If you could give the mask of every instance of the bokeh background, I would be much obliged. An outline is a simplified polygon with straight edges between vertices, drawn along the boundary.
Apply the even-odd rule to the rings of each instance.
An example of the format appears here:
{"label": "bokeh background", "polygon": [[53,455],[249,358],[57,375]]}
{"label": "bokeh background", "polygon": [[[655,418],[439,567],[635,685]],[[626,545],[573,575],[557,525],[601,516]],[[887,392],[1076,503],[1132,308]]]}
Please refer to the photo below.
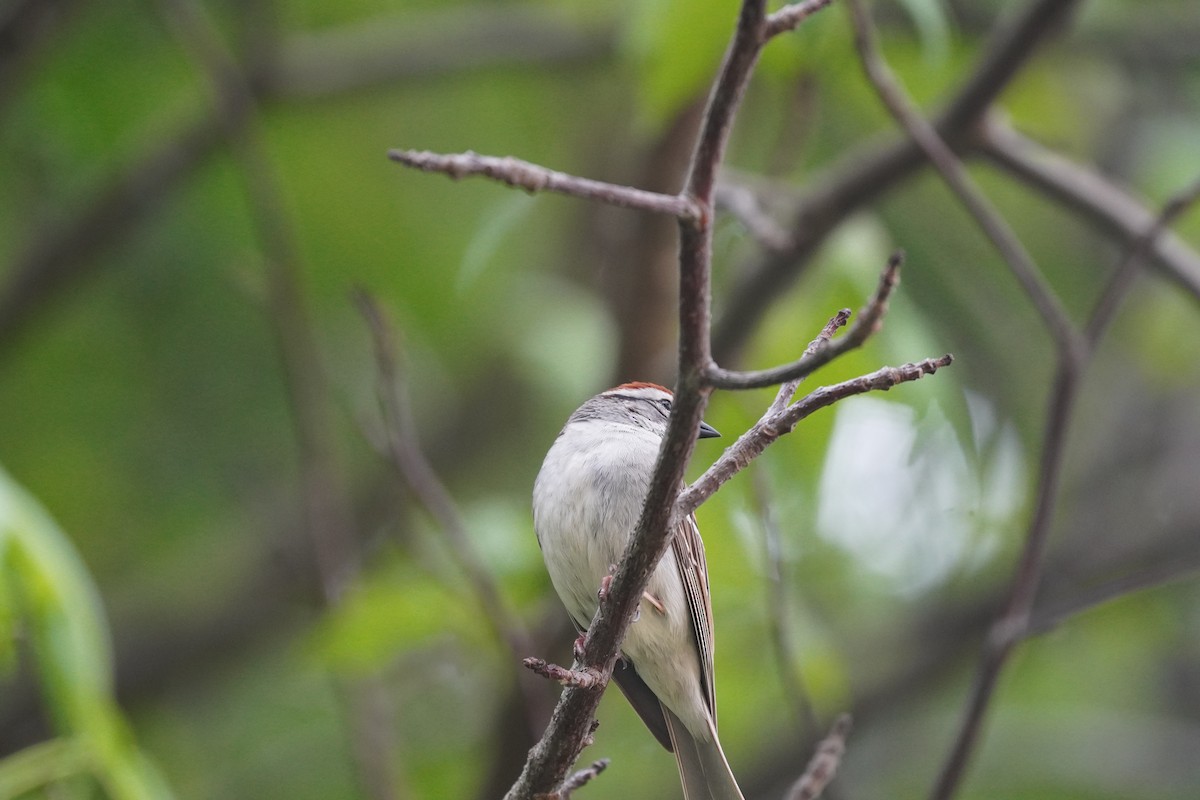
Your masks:
{"label": "bokeh background", "polygon": [[[405,171],[385,158],[390,147],[511,155],[590,177],[675,192],[703,99],[737,13],[732,0],[585,2],[7,0],[0,9],[0,494],[0,797],[356,798],[498,797],[515,775],[556,687],[519,677],[514,652],[491,624],[500,606],[529,634],[532,654],[567,663],[570,639],[532,536],[528,496],[542,456],[568,413],[588,396],[622,379],[672,381],[675,231],[667,221],[575,200]],[[885,394],[848,401],[809,419],[701,509],[715,606],[721,738],[749,797],[779,796],[837,712],[857,719],[834,798],[925,795],[950,745],[986,633],[1009,582],[1030,514],[1054,348],[1024,295],[961,208],[928,169],[867,187],[803,257],[786,259],[750,314],[730,311],[765,260],[763,243],[731,214],[717,226],[714,299],[719,355],[727,366],[764,367],[794,358],[834,310],[862,305],[892,249],[908,251],[903,281],[881,335],[810,380],[813,386],[952,351],[954,367]],[[1001,680],[961,798],[1196,798],[1200,789],[1200,312],[1200,214],[1178,222],[1172,253],[1140,278],[1083,380],[1035,618],[1136,586],[1022,644]],[[997,105],[998,118],[1103,182],[1084,198],[1119,197],[1151,212],[1200,173],[1200,16],[1192,0],[1058,2],[1068,18],[1025,63]],[[792,235],[796,209],[823,210],[821,192],[897,135],[856,63],[846,11],[836,5],[768,47],[737,123],[725,179]],[[1075,319],[1083,320],[1128,238],[1112,220],[1027,183],[1001,158],[971,158],[972,173],[1010,221]],[[908,0],[875,4],[887,58],[919,102],[934,110],[953,97],[1024,3]],[[469,551],[498,585],[499,603],[486,610],[458,546],[391,463],[379,400],[380,366],[353,291],[367,291],[391,326],[415,436],[461,518]],[[580,797],[672,797],[678,790],[674,765],[615,692],[604,699],[592,757],[614,762]],[[728,437],[698,446],[694,473],[760,414],[771,392],[715,395],[707,419]]]}

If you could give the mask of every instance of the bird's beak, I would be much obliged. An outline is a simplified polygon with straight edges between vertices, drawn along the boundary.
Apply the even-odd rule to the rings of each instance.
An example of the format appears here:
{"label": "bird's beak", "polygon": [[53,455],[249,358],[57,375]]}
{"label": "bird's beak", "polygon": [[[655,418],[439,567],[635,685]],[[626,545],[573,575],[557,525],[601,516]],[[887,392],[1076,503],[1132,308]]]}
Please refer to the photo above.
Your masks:
{"label": "bird's beak", "polygon": [[721,434],[714,428],[702,421],[700,424],[698,437],[699,439],[720,437]]}

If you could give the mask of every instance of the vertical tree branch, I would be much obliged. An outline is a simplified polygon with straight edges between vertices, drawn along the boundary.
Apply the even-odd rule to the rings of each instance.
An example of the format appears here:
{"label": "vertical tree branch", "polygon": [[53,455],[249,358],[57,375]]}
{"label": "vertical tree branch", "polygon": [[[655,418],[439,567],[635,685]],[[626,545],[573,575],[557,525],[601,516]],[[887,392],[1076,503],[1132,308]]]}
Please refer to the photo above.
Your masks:
{"label": "vertical tree branch", "polygon": [[531,751],[521,776],[506,797],[512,800],[557,790],[584,745],[601,695],[614,666],[619,648],[649,576],[668,545],[675,503],[693,447],[710,387],[704,384],[704,373],[709,367],[711,231],[716,170],[725,148],[733,118],[764,39],[765,0],[744,0],[737,27],[709,101],[683,194],[695,204],[699,214],[680,219],[680,328],[679,367],[672,413],[639,522],[606,597],[586,635],[581,658],[583,668],[597,670],[601,680],[593,687],[569,686],[564,692],[544,736]]}
{"label": "vertical tree branch", "polygon": [[[299,275],[300,258],[282,196],[270,166],[267,149],[257,123],[256,99],[251,85],[200,4],[191,0],[162,0],[183,45],[207,75],[227,141],[241,170],[248,202],[262,248],[266,271],[270,316],[282,362],[299,454],[305,525],[314,554],[322,600],[325,606],[337,605],[359,568],[350,505],[338,464],[333,413]],[[364,790],[375,800],[398,800],[398,784],[392,765],[391,726],[378,720],[382,687],[375,676],[339,684],[354,741],[353,754]]]}

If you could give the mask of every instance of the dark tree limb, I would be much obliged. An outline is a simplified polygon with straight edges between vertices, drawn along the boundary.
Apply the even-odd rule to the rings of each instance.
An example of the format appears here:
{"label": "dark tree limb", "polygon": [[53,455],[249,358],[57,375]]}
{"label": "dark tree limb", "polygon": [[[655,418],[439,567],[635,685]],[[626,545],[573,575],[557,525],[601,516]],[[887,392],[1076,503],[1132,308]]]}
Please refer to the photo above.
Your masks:
{"label": "dark tree limb", "polygon": [[[1114,237],[1128,248],[1154,222],[1156,215],[1139,200],[1095,170],[1082,166],[1020,134],[993,116],[989,116],[979,130],[978,146],[980,155],[1002,170],[1082,216],[1095,225],[1097,231],[1108,237]],[[1200,300],[1200,255],[1174,233],[1166,232],[1155,239],[1151,254],[1154,265],[1168,278]]]}

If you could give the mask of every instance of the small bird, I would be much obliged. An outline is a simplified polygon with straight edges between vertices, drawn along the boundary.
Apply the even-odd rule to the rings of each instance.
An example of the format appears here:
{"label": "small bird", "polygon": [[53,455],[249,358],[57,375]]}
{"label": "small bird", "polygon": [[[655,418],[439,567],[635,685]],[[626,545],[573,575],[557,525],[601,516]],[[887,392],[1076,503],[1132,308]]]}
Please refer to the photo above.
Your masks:
{"label": "small bird", "polygon": [[[655,383],[626,383],[594,396],[572,413],[544,460],[533,489],[534,526],[551,581],[578,631],[584,632],[598,610],[598,588],[619,561],[639,519],[671,411],[672,393]],[[662,745],[675,754],[686,800],[744,800],[718,741],[714,687],[713,622],[704,550],[695,517],[690,514],[677,527],[670,545],[651,577],[625,639],[613,677],[639,716]],[[719,437],[718,431],[702,422],[698,438]]]}

